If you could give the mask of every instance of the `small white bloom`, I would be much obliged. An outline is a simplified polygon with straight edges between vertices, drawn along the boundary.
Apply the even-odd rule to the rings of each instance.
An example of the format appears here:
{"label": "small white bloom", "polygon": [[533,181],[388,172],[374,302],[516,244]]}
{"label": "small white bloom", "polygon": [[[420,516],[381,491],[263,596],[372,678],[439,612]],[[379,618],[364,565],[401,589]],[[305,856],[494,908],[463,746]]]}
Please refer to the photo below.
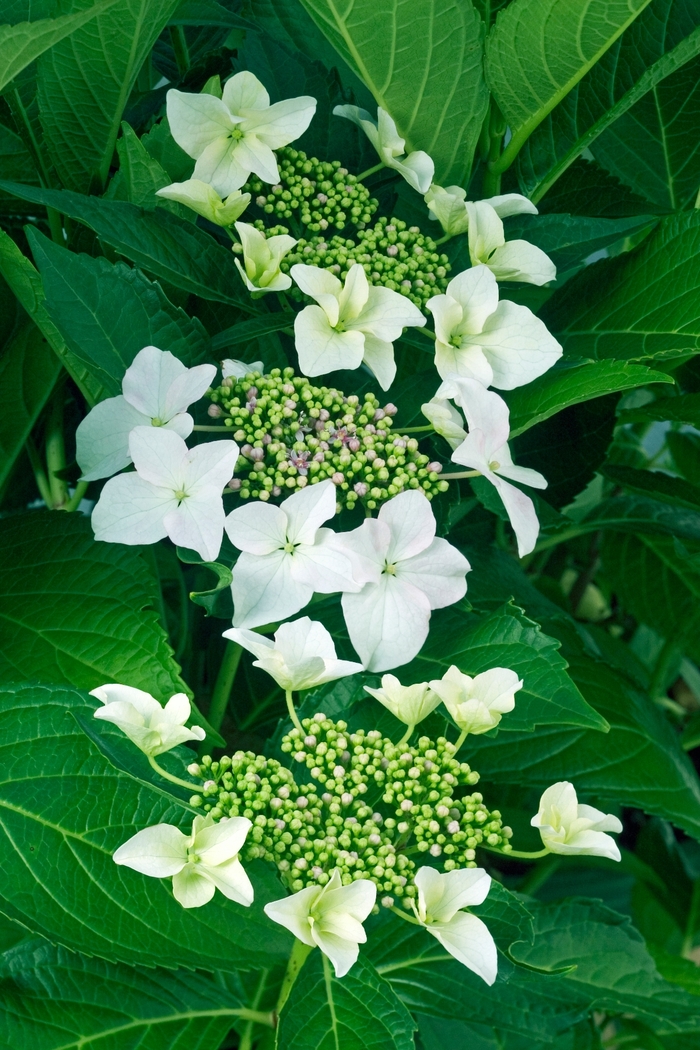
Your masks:
{"label": "small white bloom", "polygon": [[421,406],[422,414],[428,419],[437,434],[443,437],[454,450],[466,438],[467,432],[462,425],[464,421],[461,415],[447,399],[436,396]]}
{"label": "small white bloom", "polygon": [[295,621],[283,624],[275,633],[273,641],[253,631],[234,628],[226,631],[224,635],[253,653],[258,658],[253,664],[270,674],[282,689],[293,691],[307,690],[321,684],[354,674],[364,670],[362,664],[338,659],[331,635],[321,623],[303,617]]}
{"label": "small white bloom", "polygon": [[264,370],[264,365],[262,361],[246,362],[236,359],[225,359],[221,362],[223,378],[235,377],[238,380],[244,379],[247,374],[257,372],[262,374]]}
{"label": "small white bloom", "polygon": [[192,178],[211,184],[221,197],[226,197],[245,183],[252,171],[264,182],[279,183],[279,171],[273,151],[292,142],[306,131],[315,112],[316,100],[307,96],[290,99],[271,105],[269,95],[259,80],[251,72],[243,71],[233,76],[225,83],[221,100],[214,95],[185,93],[172,89],[167,92],[167,114],[171,132],[175,140],[188,155],[197,160]]}
{"label": "small white bloom", "polygon": [[515,693],[522,688],[523,682],[513,670],[499,667],[490,669],[473,677],[464,674],[453,664],[439,680],[429,682],[430,687],[440,698],[460,730],[476,735],[484,733],[498,725],[504,713],[512,711],[515,705]]}
{"label": "small white bloom", "polygon": [[195,420],[186,411],[188,406],[202,397],[216,374],[216,367],[206,364],[187,369],[173,354],[148,345],[138,353],[124,375],[121,395],[104,400],[94,407],[76,430],[76,457],[86,481],[107,477],[126,467],[131,461],[129,450],[129,435],[136,426],[165,427],[185,438],[191,434]]}
{"label": "small white bloom", "polygon": [[121,729],[129,739],[147,755],[156,756],[170,750],[176,746],[189,740],[203,741],[207,733],[200,725],[188,728],[184,725],[190,717],[191,709],[190,701],[184,693],[173,695],[164,707],[151,695],[139,689],[119,684],[108,684],[92,690],[90,694],[100,700],[105,706],[94,711],[95,718],[113,723]]}
{"label": "small white bloom", "polygon": [[330,879],[324,887],[309,886],[288,897],[266,904],[264,909],[269,918],[288,929],[297,939],[312,947],[318,946],[333,964],[336,977],[344,977],[359,957],[359,944],[365,943],[367,939],[362,923],[367,919],[376,901],[376,885],[368,879],[361,879],[344,886],[338,869],[334,869]]}
{"label": "small white bloom", "polygon": [[482,869],[457,869],[442,874],[429,866],[419,868],[414,879],[418,892],[418,905],[413,907],[418,919],[454,958],[477,974],[489,985],[493,984],[497,975],[497,950],[493,938],[484,922],[475,916],[460,910],[466,907],[482,904],[490,891],[491,877]]}
{"label": "small white bloom", "polygon": [[404,687],[396,676],[386,673],[381,680],[381,689],[375,689],[365,685],[364,689],[387,708],[394,716],[405,724],[411,726],[415,726],[428,716],[439,704],[441,698],[431,690],[430,685],[425,682]]}
{"label": "small white bloom", "polygon": [[162,824],[144,829],[122,844],[112,856],[115,863],[129,867],[143,874],[158,878],[172,877],[173,896],[185,908],[199,907],[209,902],[218,888],[228,899],[246,907],[250,906],[254,898],[254,890],[238,856],[252,824],[247,818],[233,817],[215,824],[211,816],[195,816],[191,834],[187,836],[172,824]]}
{"label": "small white bloom", "polygon": [[532,469],[514,465],[507,442],[509,434],[509,409],[503,399],[493,392],[487,390],[476,380],[453,377],[443,384],[441,392],[456,397],[465,414],[470,429],[467,437],[452,454],[453,461],[467,467],[477,470],[495,486],[500,495],[515,533],[521,558],[534,549],[539,531],[539,523],[532,500],[518,488],[508,483],[505,477],[539,489],[547,488],[547,481],[540,473]]}
{"label": "small white bloom", "polygon": [[487,200],[476,202],[467,202],[469,248],[471,261],[474,266],[481,264],[488,266],[498,280],[517,281],[540,286],[556,279],[556,267],[544,251],[527,241],[521,239],[506,241],[502,220],[495,208]]}
{"label": "small white bloom", "polygon": [[449,282],[446,293],[433,296],[426,304],[434,319],[436,337],[435,364],[442,379],[454,374],[479,380],[484,386],[494,386],[501,389],[512,389],[530,382],[548,370],[562,355],[562,348],[543,323],[527,308],[508,301],[500,302],[496,279],[488,266],[478,265],[459,274]]}
{"label": "small white bloom", "polygon": [[234,602],[234,626],[250,628],[282,620],[296,613],[309,602],[314,592],[360,591],[367,575],[356,576],[356,558],[335,543],[335,534],[329,529],[321,529],[322,523],[336,514],[336,485],[329,479],[297,491],[278,506],[255,501],[233,511],[226,517],[225,528],[231,542],[242,552],[233,569],[232,593]]}
{"label": "small white bloom", "polygon": [[110,479],[104,487],[91,517],[96,540],[134,545],[154,543],[167,536],[176,544],[196,551],[204,560],[213,561],[218,555],[222,540],[225,516],[222,499],[223,488],[232,476],[239,452],[237,444],[230,440],[205,443],[188,450],[182,438],[170,430],[138,426],[130,434],[129,447],[136,471]]}
{"label": "small white bloom", "polygon": [[355,531],[336,534],[336,543],[341,549],[352,550],[379,574],[377,582],[368,582],[359,593],[344,593],[342,606],[351,642],[368,671],[384,671],[408,662],[418,653],[428,634],[431,610],[453,604],[466,594],[466,575],[470,567],[467,559],[444,539],[435,537],[436,523],[429,501],[418,489],[399,494],[384,504],[376,519],[368,519]]}
{"label": "small white bloom", "polygon": [[423,326],[426,320],[419,309],[406,297],[390,289],[370,285],[362,265],[355,263],[349,269],[344,285],[328,270],[304,264],[295,264],[291,269],[291,276],[302,291],[316,300],[319,305],[306,306],[295,318],[295,338],[301,372],[310,377],[326,374],[339,369],[357,369],[363,362],[374,374],[383,390],[388,389],[396,374],[393,343],[407,326]]}
{"label": "small white bloom", "polygon": [[157,195],[183,204],[213,223],[222,227],[230,227],[246,209],[250,202],[251,195],[235,190],[223,200],[211,184],[196,179],[191,179],[181,183],[174,183],[155,191]]}
{"label": "small white bloom", "polygon": [[364,131],[384,164],[400,173],[407,182],[418,192],[425,194],[430,186],[434,175],[434,163],[428,154],[423,151],[414,151],[405,156],[405,140],[399,135],[395,122],[385,110],[378,106],[376,122],[370,113],[363,109],[353,105],[339,105],[334,108],[333,113],[349,119]]}
{"label": "small white bloom", "polygon": [[543,843],[552,853],[566,855],[578,854],[602,856],[619,862],[621,857],[617,844],[607,832],[621,833],[622,825],[619,819],[611,814],[605,814],[591,806],[579,804],[574,786],[568,782],[559,782],[546,789],[541,798],[539,812],[531,819],[531,825],[539,829]]}
{"label": "small white bloom", "polygon": [[280,270],[280,262],[289,251],[297,244],[297,240],[287,235],[267,236],[248,223],[236,222],[235,227],[240,238],[243,249],[243,265],[238,258],[234,260],[248,289],[252,292],[260,293],[286,290],[292,285],[291,277]]}
{"label": "small white bloom", "polygon": [[468,230],[469,219],[466,207],[466,191],[460,186],[442,187],[433,183],[424,196],[431,218],[439,222],[445,234],[451,237],[464,233]]}

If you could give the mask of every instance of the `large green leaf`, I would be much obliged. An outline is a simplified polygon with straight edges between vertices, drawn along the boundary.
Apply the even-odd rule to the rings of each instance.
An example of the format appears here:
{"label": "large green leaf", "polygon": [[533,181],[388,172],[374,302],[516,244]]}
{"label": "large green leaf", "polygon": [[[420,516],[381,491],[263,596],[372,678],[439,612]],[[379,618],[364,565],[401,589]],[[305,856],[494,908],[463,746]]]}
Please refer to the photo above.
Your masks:
{"label": "large green leaf", "polygon": [[171,352],[188,366],[201,362],[208,352],[209,339],[201,323],[170,302],[158,283],[149,281],[140,271],[120,262],[115,265],[105,259],[75,254],[55,244],[37,231],[28,230],[28,238],[43,280],[46,309],[72,352],[88,369],[110,395],[120,393],[123,374],[140,350],[149,344]]}
{"label": "large green leaf", "polygon": [[548,300],[540,316],[563,344],[566,356],[635,360],[676,356],[696,352],[700,347],[700,211],[691,211],[667,217],[636,251],[609,261],[601,261],[587,268]]}
{"label": "large green leaf", "polygon": [[619,423],[657,421],[668,421],[684,423],[700,429],[700,394],[686,394],[673,397],[663,397],[633,409],[627,409],[619,414]]}
{"label": "large green leaf", "polygon": [[[634,237],[658,221],[657,216],[640,214],[621,218],[598,218],[577,214],[564,214],[553,213],[541,215],[526,215],[509,218],[505,223],[507,240],[524,239],[535,244],[548,254],[561,272],[580,266],[588,256],[628,237]],[[508,298],[508,292],[504,290],[504,298]]]}
{"label": "large green leaf", "polygon": [[210,300],[235,304],[251,313],[255,313],[243,291],[243,285],[234,261],[233,254],[201,229],[161,209],[147,210],[126,202],[106,200],[65,191],[48,190],[2,182],[0,186],[26,200],[52,207],[90,227],[103,240],[144,270],[155,275],[184,290]]}
{"label": "large green leaf", "polygon": [[[42,56],[39,63],[38,94],[42,122],[47,150],[63,184],[72,189],[83,191],[100,190],[106,182],[123,112],[136,78],[154,43],[177,6],[178,0],[120,0]],[[60,0],[61,9],[67,12],[82,11],[91,0]]]}
{"label": "large green leaf", "polygon": [[335,978],[327,959],[315,950],[307,961],[280,1016],[276,1045],[279,1050],[413,1050],[415,1023],[388,983],[379,976],[373,966],[361,955],[348,974],[341,981]]}
{"label": "large green leaf", "polygon": [[279,895],[281,886],[266,865],[248,865],[256,890],[256,900],[249,910],[217,894],[207,906],[185,910],[174,900],[168,880],[152,879],[112,862],[113,851],[141,828],[167,822],[188,830],[193,814],[189,806],[113,767],[82,731],[73,713],[89,719],[98,703],[70,688],[26,684],[0,693],[0,753],[4,772],[0,795],[0,855],[3,871],[0,911],[53,942],[112,961],[158,966],[230,971],[279,963],[289,952],[291,937],[264,917],[262,903]]}
{"label": "large green leaf", "polygon": [[531,133],[594,65],[648,4],[651,0],[600,0],[596,3],[586,0],[514,0],[499,16],[487,41],[486,54],[486,73],[489,86],[512,132],[512,137],[502,157],[501,171],[511,162]]}
{"label": "large green leaf", "polygon": [[139,1050],[208,1050],[220,1044],[244,1004],[227,986],[203,974],[128,967],[52,946],[47,941],[31,940],[12,949],[0,957],[0,979],[3,983],[3,1008],[0,1018],[0,1045],[19,1050],[99,1050],[139,1046]]}
{"label": "large green leaf", "polygon": [[409,151],[426,150],[436,164],[436,183],[465,183],[489,102],[482,69],[484,27],[470,0],[424,0],[418,5],[411,0],[395,0],[380,4],[370,0],[300,0],[338,52],[363,81],[379,105],[392,115]]}
{"label": "large green leaf", "polygon": [[700,49],[700,11],[694,0],[653,0],[626,31],[531,135],[518,157],[519,176],[524,191],[536,201],[540,200],[562,174],[598,136],[642,99],[644,107],[652,104],[655,86],[695,57]]}
{"label": "large green leaf", "polygon": [[686,508],[700,512],[700,489],[694,484],[689,484],[680,478],[676,478],[661,472],[637,469],[612,463],[606,463],[601,469],[601,473],[610,480],[633,493],[662,501],[677,507]]}
{"label": "large green leaf", "polygon": [[0,540],[5,554],[0,572],[1,611],[0,616],[0,682],[38,680],[91,688],[113,680],[145,689],[164,700],[183,689],[179,670],[153,607],[155,582],[139,552],[121,545],[94,542],[89,522],[79,515],[37,511],[6,518],[0,523]]}

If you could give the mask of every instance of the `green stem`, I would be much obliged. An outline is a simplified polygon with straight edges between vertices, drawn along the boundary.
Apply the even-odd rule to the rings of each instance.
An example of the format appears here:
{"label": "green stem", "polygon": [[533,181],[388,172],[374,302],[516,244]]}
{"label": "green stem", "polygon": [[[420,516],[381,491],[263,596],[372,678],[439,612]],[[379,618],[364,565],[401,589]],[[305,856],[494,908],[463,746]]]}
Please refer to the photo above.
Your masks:
{"label": "green stem", "polygon": [[530,852],[513,850],[506,852],[502,850],[483,845],[482,842],[481,848],[508,858],[531,860],[535,860],[546,856],[550,854],[550,850],[546,847],[539,851]]}
{"label": "green stem", "polygon": [[222,723],[230,697],[231,692],[243,650],[239,644],[232,641],[227,641],[226,646],[212,694],[210,705],[207,715],[207,719],[212,728],[218,731]]}
{"label": "green stem", "polygon": [[[251,1020],[246,1023],[241,1035],[238,1050],[252,1050],[252,1045],[255,1022]],[[255,993],[251,1004],[254,1009],[259,1005],[264,990],[269,971],[263,970]]]}
{"label": "green stem", "polygon": [[401,740],[397,743],[396,747],[402,747],[407,744],[409,740],[415,729],[415,724],[409,724],[405,733]]}
{"label": "green stem", "polygon": [[170,37],[179,74],[182,76],[189,70],[190,64],[190,56],[185,33],[184,26],[180,25],[174,25],[169,27]]}
{"label": "green stem", "polygon": [[415,331],[420,333],[432,341],[436,341],[436,334],[425,326],[415,327]]}
{"label": "green stem", "polygon": [[[25,130],[25,142],[33,159],[43,186],[51,187],[51,180],[38,142],[35,136],[34,131],[18,90],[14,89],[8,96],[8,101],[11,105],[13,116],[21,122]],[[47,214],[52,240],[56,243],[64,245],[65,243],[60,213],[52,207],[47,207]]]}
{"label": "green stem", "polygon": [[394,905],[389,908],[392,912],[402,919],[414,925],[423,927],[424,925],[416,918],[409,915],[404,911]]}
{"label": "green stem", "polygon": [[456,235],[447,233],[445,235],[434,242],[437,247],[447,242],[452,239]]}
{"label": "green stem", "polygon": [[294,725],[302,735],[304,735],[304,731],[295,709],[291,690],[286,690],[285,693],[287,708],[290,717]]}
{"label": "green stem", "polygon": [[223,433],[232,429],[222,425],[195,425],[191,428],[195,431],[204,432]]}
{"label": "green stem", "polygon": [[47,508],[52,509],[53,505],[52,496],[47,477],[36,445],[31,435],[26,442],[26,449],[35,478],[40,495],[46,504]]}
{"label": "green stem", "polygon": [[434,427],[430,424],[429,425],[404,428],[401,428],[401,434],[418,433],[429,432],[434,431]]}
{"label": "green stem", "polygon": [[73,512],[78,508],[88,488],[89,483],[84,481],[79,481],[76,486],[73,496],[71,496],[63,506],[63,510],[67,512]]}
{"label": "green stem", "polygon": [[441,480],[452,480],[476,477],[481,476],[481,472],[476,470],[469,471],[465,471],[445,474],[440,474]]}
{"label": "green stem", "polygon": [[285,974],[282,983],[277,1003],[274,1012],[276,1016],[280,1014],[288,998],[294,984],[305,962],[313,947],[306,944],[295,938]]}
{"label": "green stem", "polygon": [[384,168],[386,166],[384,162],[380,162],[374,166],[369,168],[359,175],[357,176],[357,180],[360,181],[377,172]]}
{"label": "green stem", "polygon": [[202,784],[196,784],[182,780],[162,768],[152,755],[147,755],[149,763],[154,770],[165,779],[179,786],[198,793],[201,789]]}
{"label": "green stem", "polygon": [[690,958],[693,948],[695,932],[700,918],[700,880],[696,880],[693,885],[690,909],[687,918],[683,943],[681,953],[684,958]]}
{"label": "green stem", "polygon": [[455,744],[455,754],[457,753],[463,744],[468,734],[468,729],[463,729],[460,734]]}
{"label": "green stem", "polygon": [[245,1008],[231,1009],[231,1014],[239,1017],[244,1020],[263,1025],[270,1028],[275,1028],[275,1017],[273,1011],[261,1011]]}
{"label": "green stem", "polygon": [[64,421],[64,400],[65,394],[63,384],[59,384],[54,394],[49,414],[45,443],[45,450],[48,479],[54,508],[62,507],[68,501],[68,490],[67,483],[56,475],[66,468],[65,448],[63,427]]}
{"label": "green stem", "polygon": [[649,694],[653,700],[665,695],[664,685],[671,665],[678,652],[678,643],[676,638],[670,638],[665,641],[656,661],[649,686]]}

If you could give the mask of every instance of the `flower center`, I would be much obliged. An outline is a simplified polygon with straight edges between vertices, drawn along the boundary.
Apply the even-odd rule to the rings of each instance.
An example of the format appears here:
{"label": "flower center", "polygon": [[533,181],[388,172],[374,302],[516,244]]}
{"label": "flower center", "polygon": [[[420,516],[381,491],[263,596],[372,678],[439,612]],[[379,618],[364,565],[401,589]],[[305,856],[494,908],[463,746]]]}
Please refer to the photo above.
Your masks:
{"label": "flower center", "polygon": [[489,469],[493,472],[497,472],[500,468],[500,463],[495,460],[489,463]]}
{"label": "flower center", "polygon": [[230,138],[234,141],[238,141],[244,137],[244,133],[240,129],[236,128],[230,132]]}
{"label": "flower center", "polygon": [[287,541],[284,546],[283,549],[286,553],[291,554],[295,551],[295,545],[289,541]]}
{"label": "flower center", "polygon": [[389,563],[385,563],[384,573],[391,575],[396,575],[397,568],[395,564]]}
{"label": "flower center", "polygon": [[151,420],[151,425],[157,427],[159,427],[164,425],[164,421],[162,420],[158,417],[153,417]]}
{"label": "flower center", "polygon": [[188,494],[182,489],[178,489],[174,493],[175,498],[180,502],[187,498]]}

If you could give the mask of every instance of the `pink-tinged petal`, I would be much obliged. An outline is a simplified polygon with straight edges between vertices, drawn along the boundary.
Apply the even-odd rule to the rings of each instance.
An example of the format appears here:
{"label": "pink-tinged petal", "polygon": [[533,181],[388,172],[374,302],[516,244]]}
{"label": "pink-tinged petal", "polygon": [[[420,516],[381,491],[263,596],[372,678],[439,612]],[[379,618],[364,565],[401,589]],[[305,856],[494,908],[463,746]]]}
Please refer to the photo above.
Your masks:
{"label": "pink-tinged petal", "polygon": [[430,605],[425,595],[411,584],[384,574],[378,584],[367,584],[359,594],[345,593],[342,599],[342,607],[350,639],[367,671],[385,671],[409,662],[420,650],[429,632]]}
{"label": "pink-tinged petal", "polygon": [[151,544],[165,537],[167,532],[164,522],[165,515],[178,504],[170,490],[153,486],[133,472],[110,479],[104,487],[92,515],[92,525],[96,540],[130,545]]}
{"label": "pink-tinged petal", "polygon": [[125,467],[132,461],[129,451],[129,435],[136,426],[150,425],[150,418],[129,404],[122,395],[104,400],[96,405],[78,426],[76,433],[76,458],[82,470],[82,479],[89,481],[111,476]]}
{"label": "pink-tinged petal", "polygon": [[532,501],[524,492],[490,472],[487,476],[497,489],[505,506],[512,527],[516,535],[519,557],[523,557],[532,552],[536,544],[539,531],[539,521]]}
{"label": "pink-tinged petal", "polygon": [[310,600],[313,595],[313,589],[296,581],[291,574],[291,556],[282,550],[266,556],[257,556],[245,553],[241,554],[233,569],[232,591],[234,603],[234,626],[251,628],[283,620],[301,610]]}
{"label": "pink-tinged petal", "polygon": [[283,501],[280,507],[287,517],[287,537],[291,543],[310,545],[314,543],[315,536],[322,523],[334,516],[336,509],[336,490],[332,481],[328,479],[315,485],[310,485],[298,491]]}
{"label": "pink-tinged petal", "polygon": [[550,369],[563,354],[562,347],[550,333],[542,321],[527,308],[504,300],[488,319],[478,340],[494,371],[493,385],[500,389],[512,389],[529,383]]}
{"label": "pink-tinged petal", "polygon": [[408,581],[425,594],[432,609],[442,608],[453,604],[464,596],[467,590],[466,573],[470,571],[470,564],[461,552],[446,540],[441,538],[435,538],[427,549],[397,565],[397,578]]}
{"label": "pink-tinged petal", "polygon": [[225,530],[232,543],[240,550],[253,555],[268,555],[284,547],[287,541],[288,518],[283,509],[256,501],[231,512],[225,520]]}
{"label": "pink-tinged petal", "polygon": [[167,92],[167,114],[170,130],[175,140],[188,155],[195,159],[201,156],[211,142],[224,136],[228,136],[236,124],[224,102],[212,95],[187,93],[172,89]]}
{"label": "pink-tinged petal", "polygon": [[364,357],[365,337],[360,331],[350,331],[337,332],[331,326],[324,310],[319,306],[306,306],[296,317],[294,325],[296,347],[301,371],[310,378],[337,370],[358,369]]}
{"label": "pink-tinged petal", "polygon": [[420,490],[411,490],[399,494],[383,504],[377,519],[391,529],[391,539],[386,555],[386,560],[390,563],[396,563],[413,557],[430,546],[435,536],[436,526],[435,518],[429,501]]}
{"label": "pink-tinged petal", "polygon": [[186,863],[189,838],[173,825],[161,824],[144,829],[125,842],[114,852],[113,859],[115,863],[129,867],[143,874],[159,878],[168,877],[180,871]]}
{"label": "pink-tinged petal", "polygon": [[194,550],[206,561],[214,561],[219,553],[223,536],[225,515],[221,496],[211,489],[211,495],[209,499],[192,496],[184,500],[164,516],[163,523],[169,537],[177,546]]}

